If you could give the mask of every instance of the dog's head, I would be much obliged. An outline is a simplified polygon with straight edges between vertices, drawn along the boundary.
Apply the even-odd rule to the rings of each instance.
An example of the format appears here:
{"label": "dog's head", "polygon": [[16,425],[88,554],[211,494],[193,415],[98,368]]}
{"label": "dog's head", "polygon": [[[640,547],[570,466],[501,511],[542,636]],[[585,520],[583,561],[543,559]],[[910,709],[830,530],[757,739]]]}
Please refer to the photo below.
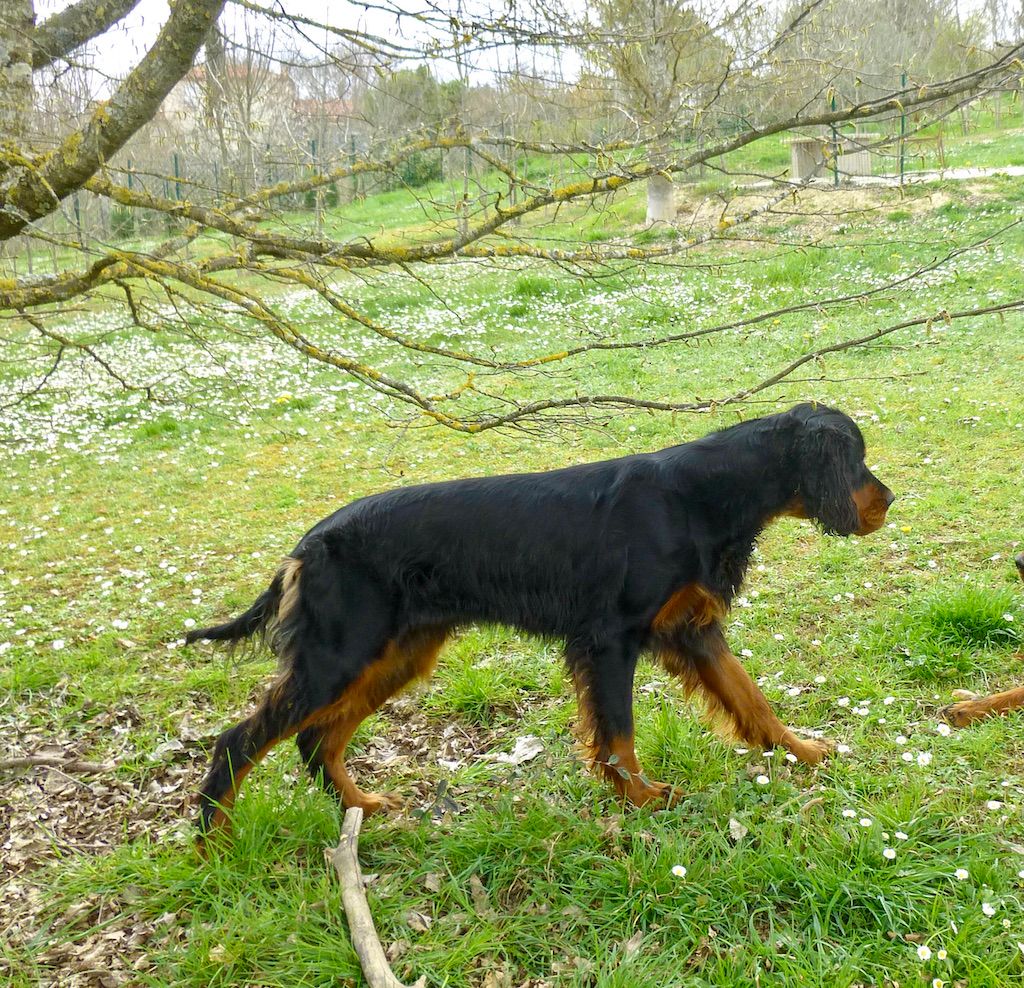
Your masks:
{"label": "dog's head", "polygon": [[893,493],[871,473],[865,462],[865,444],[859,428],[851,418],[843,413],[819,404],[801,404],[787,413],[792,422],[797,489],[793,513],[817,521],[827,534],[864,536],[878,530],[884,522],[888,508],[895,499]]}
{"label": "dog's head", "polygon": [[1024,580],[1024,551],[1015,558],[1015,563],[1022,580]]}

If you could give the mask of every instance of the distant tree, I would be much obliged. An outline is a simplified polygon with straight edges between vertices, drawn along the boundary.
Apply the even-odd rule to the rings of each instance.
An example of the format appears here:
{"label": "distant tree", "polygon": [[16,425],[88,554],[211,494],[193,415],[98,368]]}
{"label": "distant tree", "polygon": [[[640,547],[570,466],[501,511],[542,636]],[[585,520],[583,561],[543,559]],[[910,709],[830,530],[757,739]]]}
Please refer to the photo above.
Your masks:
{"label": "distant tree", "polygon": [[364,104],[365,119],[377,134],[387,135],[392,142],[406,135],[423,131],[436,133],[445,129],[448,116],[453,108],[444,88],[427,66],[421,65],[413,69],[400,69],[396,71],[382,71],[369,85]]}
{"label": "distant tree", "polygon": [[[590,49],[590,60],[614,79],[618,108],[633,124],[638,139],[650,148],[651,162],[657,165],[668,160],[673,141],[678,140],[687,124],[691,124],[711,101],[728,76],[732,53],[725,41],[685,0],[598,0],[592,7],[601,36],[598,44]],[[671,175],[659,172],[648,180],[647,222],[672,221],[675,215]]]}
{"label": "distant tree", "polygon": [[205,42],[206,62],[190,70],[168,97],[188,109],[184,122],[189,130],[206,129],[216,136],[221,168],[228,188],[234,190],[250,189],[260,176],[264,148],[272,138],[276,141],[286,134],[292,119],[296,88],[288,72],[282,68],[275,50],[274,25],[265,26],[249,16],[243,19],[238,40],[227,39],[218,25],[212,28]]}
{"label": "distant tree", "polygon": [[[979,16],[959,17],[955,0],[865,0],[855,4],[833,0],[816,5],[802,23],[802,29],[781,43],[772,66],[774,89],[772,107],[786,112],[819,98],[828,106],[835,95],[837,100],[860,101],[901,87],[904,72],[911,84],[921,85],[976,69],[987,59],[984,49],[985,34]],[[795,2],[783,17],[796,17],[806,5]]]}

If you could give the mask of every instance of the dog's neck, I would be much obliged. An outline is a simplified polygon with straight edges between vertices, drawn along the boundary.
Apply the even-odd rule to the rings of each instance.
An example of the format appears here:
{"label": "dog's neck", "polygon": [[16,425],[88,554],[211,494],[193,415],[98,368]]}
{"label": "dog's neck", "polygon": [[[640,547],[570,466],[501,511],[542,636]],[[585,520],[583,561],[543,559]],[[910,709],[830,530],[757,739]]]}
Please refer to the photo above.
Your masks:
{"label": "dog's neck", "polygon": [[[715,534],[708,542],[709,554],[701,560],[703,571],[701,582],[728,605],[742,584],[752,552],[761,533],[774,520],[784,515],[803,516],[796,488],[797,476],[775,442],[755,442],[737,449],[735,445],[712,441],[710,442],[699,441],[688,453],[681,447],[679,456],[670,461],[674,488],[679,491],[680,524],[685,527],[696,522]],[[700,522],[693,518],[694,512],[703,517]],[[683,515],[691,515],[689,522]]]}
{"label": "dog's neck", "polygon": [[[700,456],[681,458],[677,466],[679,489],[690,493],[722,530],[755,540],[772,521],[782,516],[805,517],[798,489],[798,476],[784,447],[783,436],[775,443],[770,436],[759,436],[760,441],[737,452],[735,446],[714,442],[714,436],[707,441],[698,441]],[[750,485],[755,477],[756,488]]]}

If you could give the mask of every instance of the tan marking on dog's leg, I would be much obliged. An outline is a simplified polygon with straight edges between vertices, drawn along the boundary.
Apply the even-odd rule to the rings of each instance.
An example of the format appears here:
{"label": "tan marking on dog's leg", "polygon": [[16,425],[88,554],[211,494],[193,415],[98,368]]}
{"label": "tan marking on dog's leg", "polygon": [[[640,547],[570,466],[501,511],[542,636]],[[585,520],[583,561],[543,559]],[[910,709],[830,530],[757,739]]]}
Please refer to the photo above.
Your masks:
{"label": "tan marking on dog's leg", "polygon": [[949,723],[957,727],[963,727],[977,720],[993,716],[1000,716],[1024,706],[1024,687],[1019,687],[1010,690],[953,704],[942,709],[939,714]]}
{"label": "tan marking on dog's leg", "polygon": [[447,635],[447,630],[426,629],[406,635],[401,643],[389,642],[380,658],[371,663],[331,706],[319,711],[309,721],[321,727],[323,736],[321,752],[324,767],[346,807],[360,806],[367,816],[380,810],[400,808],[401,801],[392,795],[365,792],[354,783],[345,766],[345,751],[352,737],[363,720],[414,679],[430,677]]}

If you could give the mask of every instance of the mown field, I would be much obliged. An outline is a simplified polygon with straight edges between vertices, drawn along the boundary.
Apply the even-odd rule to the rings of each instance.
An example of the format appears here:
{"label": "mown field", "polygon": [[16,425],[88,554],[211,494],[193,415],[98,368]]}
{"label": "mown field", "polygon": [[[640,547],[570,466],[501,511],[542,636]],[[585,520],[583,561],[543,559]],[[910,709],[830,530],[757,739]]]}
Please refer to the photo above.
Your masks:
{"label": "mown field", "polygon": [[[571,739],[576,706],[556,646],[498,628],[470,628],[448,648],[434,680],[389,704],[358,732],[349,765],[363,787],[397,791],[406,811],[365,823],[361,851],[374,916],[400,978],[454,986],[1011,985],[1024,974],[1024,718],[1015,715],[949,734],[935,715],[956,687],[986,691],[1023,683],[1024,592],[1010,562],[1024,541],[1024,316],[937,320],[813,365],[750,404],[687,417],[626,413],[535,431],[468,435],[396,425],[391,407],[356,384],[219,322],[207,347],[123,329],[121,315],[95,306],[66,317],[92,321],[106,356],[137,379],[160,381],[161,403],[113,387],[85,362],[68,362],[40,395],[6,412],[0,523],[0,759],[38,753],[112,764],[98,774],[39,767],[0,775],[0,971],[14,985],[361,985],[327,849],[338,841],[339,810],[305,781],[294,746],[282,745],[250,779],[235,811],[235,842],[202,861],[193,850],[189,797],[217,733],[245,713],[274,670],[272,657],[181,647],[185,628],[239,612],[265,586],[277,563],[311,524],[347,500],[387,487],[460,476],[546,468],[662,447],[812,397],[848,410],[864,429],[872,469],[899,495],[884,530],[865,540],[826,539],[808,523],[784,519],[766,533],[729,623],[729,639],[785,722],[836,741],[836,754],[819,770],[789,764],[780,752],[748,751],[708,731],[677,685],[649,663],[638,674],[637,750],[651,776],[678,784],[689,795],[670,812],[623,809],[579,761]],[[806,350],[915,316],[994,304],[1020,295],[1024,180],[996,176],[987,180],[814,195],[676,263],[611,268],[589,281],[552,267],[453,263],[430,270],[426,285],[394,272],[338,285],[379,322],[430,340],[525,356],[605,333],[631,340],[726,322],[749,313],[881,286],[994,233],[995,239],[865,302],[780,316],[697,344],[588,355],[526,386],[682,401],[737,391]],[[421,383],[433,380],[422,362],[342,325],[315,296],[291,290],[275,302],[295,323]],[[642,202],[628,195],[602,212],[563,210],[522,235],[553,241],[594,228],[593,240],[635,235]],[[417,206],[395,192],[332,218],[339,228],[412,215]],[[528,735],[540,752],[517,765],[501,759]],[[1000,135],[1004,162],[1021,161],[1024,135]],[[699,187],[681,198],[681,222],[698,210]]]}

